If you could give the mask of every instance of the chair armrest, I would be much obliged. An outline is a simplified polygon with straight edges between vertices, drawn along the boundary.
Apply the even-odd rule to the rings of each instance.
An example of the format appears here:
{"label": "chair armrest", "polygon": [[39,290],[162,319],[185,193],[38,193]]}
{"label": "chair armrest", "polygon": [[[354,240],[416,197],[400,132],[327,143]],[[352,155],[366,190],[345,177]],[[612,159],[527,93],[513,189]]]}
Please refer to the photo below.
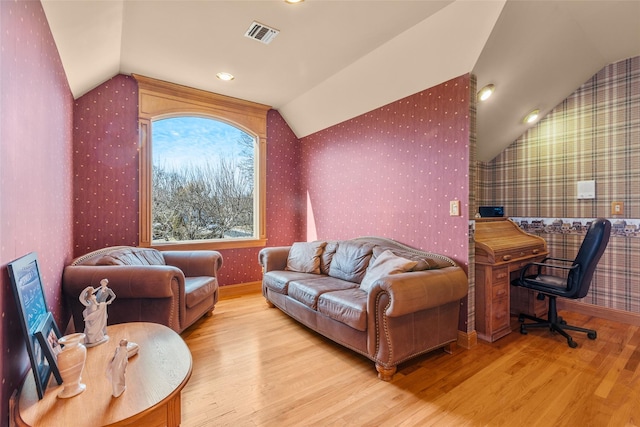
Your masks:
{"label": "chair armrest", "polygon": [[286,270],[288,256],[291,246],[283,246],[281,247],[268,247],[261,250],[258,255],[259,261],[263,268],[263,273],[276,270]]}
{"label": "chair armrest", "polygon": [[556,261],[566,263],[571,263],[575,260],[570,259],[566,259],[550,257],[545,257],[541,262],[541,263],[546,264],[546,261]]}
{"label": "chair armrest", "polygon": [[163,251],[162,254],[167,265],[174,266],[181,270],[186,277],[195,277],[202,276],[217,277],[217,271],[221,268],[223,261],[223,257],[218,251],[204,250],[198,250],[194,251]]}
{"label": "chair armrest", "polygon": [[530,267],[537,267],[537,275],[540,275],[542,272],[542,268],[558,269],[559,270],[569,271],[580,268],[579,264],[569,266],[546,263],[543,261],[549,260],[571,263],[574,261],[570,260],[555,258],[546,258],[541,262],[534,262],[526,264],[522,269],[520,273],[520,281],[524,280],[528,275],[528,271]]}
{"label": "chair armrest", "polygon": [[462,299],[468,292],[468,279],[461,267],[448,267],[439,269],[403,273],[386,276],[374,282],[368,296],[368,313],[374,313],[376,301],[379,293],[385,292],[389,294],[389,304],[386,309],[386,315],[390,317],[397,317],[423,310],[429,309]]}
{"label": "chair armrest", "polygon": [[67,266],[63,273],[62,287],[65,294],[72,296],[78,296],[88,286],[99,287],[102,279],[107,278],[109,282],[108,286],[113,290],[117,298],[169,298],[174,296],[172,290],[172,280],[177,280],[182,299],[184,295],[184,276],[181,270],[173,266]]}

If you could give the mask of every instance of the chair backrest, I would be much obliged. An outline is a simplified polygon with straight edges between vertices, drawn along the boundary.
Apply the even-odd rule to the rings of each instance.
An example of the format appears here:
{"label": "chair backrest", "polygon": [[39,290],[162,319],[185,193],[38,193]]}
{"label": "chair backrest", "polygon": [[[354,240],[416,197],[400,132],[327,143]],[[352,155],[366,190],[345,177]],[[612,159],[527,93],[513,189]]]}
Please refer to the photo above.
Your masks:
{"label": "chair backrest", "polygon": [[592,280],[593,274],[600,259],[607,246],[611,232],[611,224],[609,220],[601,218],[596,218],[591,224],[582,243],[573,265],[580,265],[580,268],[570,272],[568,278],[569,289],[576,291],[570,298],[583,298],[588,292]]}

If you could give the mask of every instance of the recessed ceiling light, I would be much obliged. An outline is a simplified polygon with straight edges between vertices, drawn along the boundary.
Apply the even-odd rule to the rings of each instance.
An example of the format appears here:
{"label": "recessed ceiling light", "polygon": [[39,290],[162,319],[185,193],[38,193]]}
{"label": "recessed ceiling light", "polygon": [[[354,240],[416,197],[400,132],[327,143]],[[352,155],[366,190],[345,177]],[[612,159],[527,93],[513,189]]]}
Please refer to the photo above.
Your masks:
{"label": "recessed ceiling light", "polygon": [[538,118],[540,112],[539,109],[536,109],[527,114],[523,120],[524,123],[529,124],[530,124],[536,121]]}
{"label": "recessed ceiling light", "polygon": [[290,4],[294,4],[303,2],[305,0],[283,0],[287,3]]}
{"label": "recessed ceiling light", "polygon": [[223,81],[230,81],[234,79],[235,78],[232,74],[225,72],[220,72],[216,74],[216,76],[217,78]]}
{"label": "recessed ceiling light", "polygon": [[478,101],[484,101],[488,99],[493,93],[495,91],[495,87],[493,84],[489,84],[485,86],[478,92],[477,97]]}

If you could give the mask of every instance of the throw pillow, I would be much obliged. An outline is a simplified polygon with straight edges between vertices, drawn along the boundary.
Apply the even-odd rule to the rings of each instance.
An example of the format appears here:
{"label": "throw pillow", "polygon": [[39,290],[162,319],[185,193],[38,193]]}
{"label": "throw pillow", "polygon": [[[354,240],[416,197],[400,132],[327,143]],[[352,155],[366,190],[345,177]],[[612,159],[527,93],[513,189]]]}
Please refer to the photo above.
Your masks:
{"label": "throw pillow", "polygon": [[405,258],[394,255],[390,250],[386,250],[379,255],[371,265],[367,271],[361,283],[360,288],[368,292],[371,288],[376,280],[385,276],[409,271],[416,266],[419,262],[409,260]]}
{"label": "throw pillow", "polygon": [[327,243],[323,241],[315,241],[313,242],[297,242],[293,243],[288,256],[286,270],[298,272],[318,274],[320,273],[320,257]]}
{"label": "throw pillow", "polygon": [[322,274],[329,275],[330,267],[331,262],[336,252],[338,245],[338,241],[328,241],[320,258],[320,273]]}
{"label": "throw pillow", "polygon": [[355,283],[361,283],[371,259],[374,245],[370,243],[366,243],[358,241],[347,240],[338,242],[336,251],[331,261],[329,268],[329,276]]}
{"label": "throw pillow", "polygon": [[111,251],[96,262],[96,265],[165,265],[164,258],[160,251],[150,248],[145,248],[129,247]]}

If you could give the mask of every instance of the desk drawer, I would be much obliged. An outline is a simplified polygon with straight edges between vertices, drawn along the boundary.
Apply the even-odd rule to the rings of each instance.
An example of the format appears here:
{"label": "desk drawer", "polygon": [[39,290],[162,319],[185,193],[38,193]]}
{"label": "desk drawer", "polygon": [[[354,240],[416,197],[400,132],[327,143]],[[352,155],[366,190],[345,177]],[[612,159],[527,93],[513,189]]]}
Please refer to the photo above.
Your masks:
{"label": "desk drawer", "polygon": [[505,265],[504,267],[494,268],[492,274],[492,287],[502,286],[509,283],[509,273],[508,269]]}
{"label": "desk drawer", "polygon": [[519,248],[495,252],[495,258],[496,262],[510,262],[521,259],[529,259],[538,256],[547,254],[547,252],[543,246],[536,246],[538,247]]}
{"label": "desk drawer", "polygon": [[492,301],[495,301],[501,298],[506,298],[509,296],[509,292],[508,284],[502,284],[504,285],[497,286],[493,286],[492,289]]}
{"label": "desk drawer", "polygon": [[502,298],[497,298],[492,301],[491,324],[491,328],[493,332],[497,331],[510,328],[510,324],[509,301],[507,297]]}

